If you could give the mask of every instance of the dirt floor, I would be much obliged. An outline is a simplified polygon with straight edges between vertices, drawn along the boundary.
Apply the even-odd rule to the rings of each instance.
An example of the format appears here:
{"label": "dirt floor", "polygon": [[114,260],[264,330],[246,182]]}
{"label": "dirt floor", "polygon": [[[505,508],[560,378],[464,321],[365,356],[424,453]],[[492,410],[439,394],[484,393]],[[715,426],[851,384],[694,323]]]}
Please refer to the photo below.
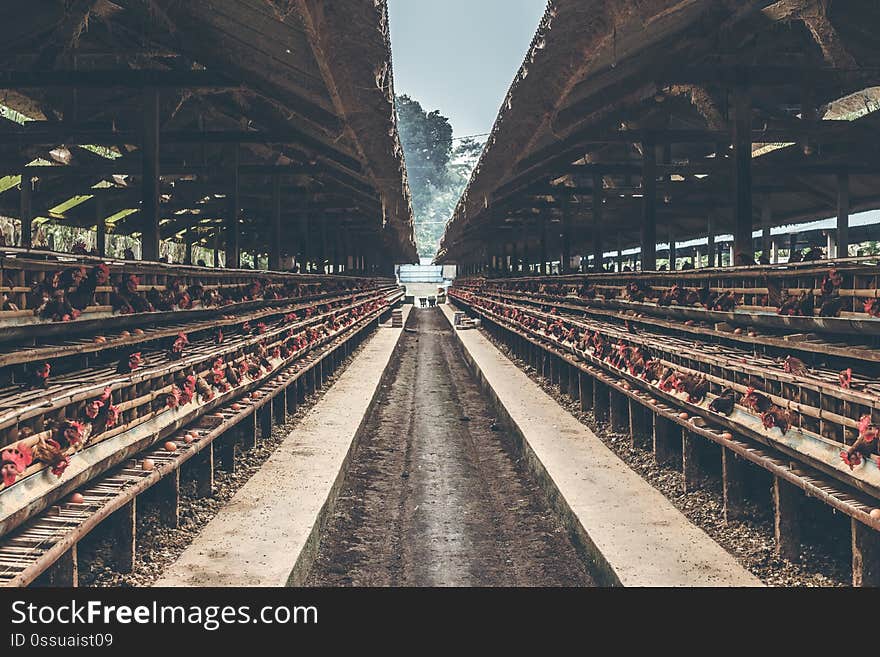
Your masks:
{"label": "dirt floor", "polygon": [[412,311],[377,400],[367,418],[366,430],[352,463],[308,583],[317,586],[361,585],[366,586],[588,586],[593,582],[564,530],[519,461],[510,437],[498,423],[462,358],[456,339],[439,309]]}

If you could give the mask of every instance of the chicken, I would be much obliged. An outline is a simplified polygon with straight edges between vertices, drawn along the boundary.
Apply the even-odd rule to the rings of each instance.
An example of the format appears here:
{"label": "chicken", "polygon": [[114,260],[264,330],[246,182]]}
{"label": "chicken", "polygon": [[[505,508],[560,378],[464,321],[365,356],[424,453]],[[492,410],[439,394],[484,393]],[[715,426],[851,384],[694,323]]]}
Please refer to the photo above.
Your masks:
{"label": "chicken", "polygon": [[838,294],[843,281],[842,277],[837,269],[831,268],[823,280],[820,287],[822,296],[830,296]]}
{"label": "chicken", "polygon": [[749,387],[743,396],[741,401],[744,406],[759,414],[762,414],[770,410],[773,405],[770,399],[766,396],[756,391],[751,387]]}
{"label": "chicken", "polygon": [[28,373],[27,377],[22,387],[33,389],[41,388],[43,389],[48,388],[51,367],[50,363],[45,362],[32,372]]}
{"label": "chicken", "polygon": [[712,411],[726,416],[730,416],[734,410],[736,399],[736,391],[731,388],[726,388],[723,392],[710,403],[708,408]]}
{"label": "chicken", "polygon": [[688,394],[687,402],[695,404],[699,404],[704,400],[709,389],[709,381],[704,377],[692,374],[686,374],[678,379],[675,383],[675,388],[676,392],[683,392]]}
{"label": "chicken", "polygon": [[812,317],[815,313],[815,297],[812,291],[802,291],[799,296],[795,297],[791,294],[776,312],[780,315],[797,316],[803,316]]}
{"label": "chicken", "polygon": [[781,287],[776,280],[766,276],[765,281],[765,285],[768,291],[767,298],[767,305],[778,308],[782,306],[786,298],[782,291]]}
{"label": "chicken", "polygon": [[173,360],[178,360],[182,358],[184,353],[184,348],[190,344],[190,343],[186,335],[182,332],[180,332],[173,341],[168,352],[168,357]]}
{"label": "chicken", "polygon": [[143,360],[141,352],[130,352],[121,358],[118,363],[116,373],[119,374],[129,374],[135,371],[143,364]]}
{"label": "chicken", "polygon": [[851,470],[862,463],[863,459],[869,458],[873,452],[880,434],[880,428],[873,422],[870,414],[865,414],[860,419],[858,427],[858,437],[854,444],[840,453],[841,459]]}
{"label": "chicken", "polygon": [[848,368],[838,373],[838,378],[840,386],[845,389],[852,389],[852,368]]}
{"label": "chicken", "polygon": [[738,300],[734,292],[728,291],[718,296],[710,310],[725,312],[732,312],[738,304]]}
{"label": "chicken", "polygon": [[843,305],[843,299],[837,294],[829,296],[824,296],[821,298],[821,302],[819,314],[820,317],[839,317],[841,313]]}
{"label": "chicken", "polygon": [[864,304],[864,311],[868,314],[873,317],[880,317],[880,298],[875,297],[867,300]]}
{"label": "chicken", "polygon": [[808,370],[805,364],[799,359],[789,355],[784,360],[783,368],[786,373],[796,376],[803,376],[808,374]]}
{"label": "chicken", "polygon": [[214,337],[214,343],[217,345],[221,345],[224,340],[224,335],[222,330],[219,326],[216,330]]}
{"label": "chicken", "polygon": [[628,284],[624,290],[624,296],[627,300],[635,302],[644,302],[646,295],[646,290],[644,285],[636,280]]}
{"label": "chicken", "polygon": [[658,382],[660,389],[667,392],[672,392],[675,388],[677,381],[676,372],[671,368],[666,367]]}
{"label": "chicken", "polygon": [[106,264],[102,263],[92,268],[88,275],[84,277],[74,288],[67,291],[67,298],[73,308],[81,311],[90,306],[94,305],[95,301],[94,295],[98,286],[106,285],[109,280],[109,269]]}
{"label": "chicken", "polygon": [[208,383],[200,376],[195,378],[195,388],[203,402],[208,402],[214,398],[214,392]]}
{"label": "chicken", "polygon": [[29,446],[23,442],[19,442],[4,448],[0,454],[0,470],[4,486],[11,486],[33,461],[33,454]]}
{"label": "chicken", "polygon": [[761,414],[761,418],[763,426],[768,429],[779,428],[784,435],[791,426],[792,422],[791,412],[776,405],[772,405],[769,409]]}

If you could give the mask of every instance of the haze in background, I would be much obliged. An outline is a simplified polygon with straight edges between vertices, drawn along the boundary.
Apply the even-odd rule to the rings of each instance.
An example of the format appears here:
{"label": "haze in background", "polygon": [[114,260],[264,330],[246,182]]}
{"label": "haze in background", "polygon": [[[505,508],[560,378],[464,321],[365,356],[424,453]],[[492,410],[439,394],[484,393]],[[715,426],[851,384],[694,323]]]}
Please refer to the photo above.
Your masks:
{"label": "haze in background", "polygon": [[445,227],[467,183],[508,89],[524,58],[544,12],[546,0],[389,0],[389,9],[399,130],[404,149],[415,218],[415,233],[420,257],[429,258],[435,254]]}
{"label": "haze in background", "polygon": [[508,89],[526,54],[546,7],[546,0],[389,0],[389,14],[396,93],[409,95],[429,111],[436,109],[449,118],[456,138],[489,132]]}

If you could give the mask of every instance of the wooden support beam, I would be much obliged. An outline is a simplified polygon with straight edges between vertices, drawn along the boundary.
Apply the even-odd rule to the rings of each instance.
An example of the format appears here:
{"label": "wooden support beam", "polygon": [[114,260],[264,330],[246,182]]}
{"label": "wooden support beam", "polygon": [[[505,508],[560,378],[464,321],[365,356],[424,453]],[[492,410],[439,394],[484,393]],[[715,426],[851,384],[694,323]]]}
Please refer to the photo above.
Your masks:
{"label": "wooden support beam", "polygon": [[761,211],[761,224],[762,228],[761,239],[761,249],[762,253],[761,260],[762,264],[770,264],[771,254],[771,239],[772,209],[769,197],[766,196],[762,198]]}
{"label": "wooden support beam", "polygon": [[240,198],[239,165],[240,149],[237,145],[232,148],[233,156],[233,163],[230,173],[230,186],[228,192],[228,206],[224,224],[226,241],[225,248],[226,257],[225,262],[226,268],[236,269],[240,267],[240,233],[239,216],[241,205]]}
{"label": "wooden support beam", "polygon": [[29,70],[0,71],[0,89],[45,88],[126,88],[130,89],[153,88],[184,88],[188,89],[205,88],[221,89],[239,87],[240,85],[215,72],[204,70],[181,70],[135,69],[126,68],[117,70]]}
{"label": "wooden support beam", "polygon": [[673,446],[675,442],[681,440],[681,431],[678,425],[658,414],[653,414],[653,449],[655,461],[658,465],[672,465],[676,463],[677,453]]}
{"label": "wooden support beam", "polygon": [[49,586],[60,588],[74,588],[78,587],[78,547],[75,542],[68,550],[64,552],[46,572],[46,580]]}
{"label": "wooden support beam", "polygon": [[214,476],[214,443],[212,442],[188,462],[196,485],[195,496],[197,498],[209,497],[213,494]]}
{"label": "wooden support beam", "polygon": [[852,561],[853,587],[880,587],[880,533],[872,528],[865,525],[853,518],[851,522],[852,542]]}
{"label": "wooden support beam", "polygon": [[754,264],[754,251],[752,235],[753,225],[752,184],[752,169],[751,103],[749,89],[739,84],[734,91],[734,118],[732,125],[733,156],[732,161],[733,170],[734,212],[734,265]]}
{"label": "wooden support beam", "polygon": [[272,178],[272,205],[271,228],[271,241],[270,248],[269,269],[276,271],[281,270],[281,180],[280,174],[274,174]]}
{"label": "wooden support beam", "polygon": [[288,401],[287,390],[292,386],[286,386],[288,387],[281,391],[272,399],[273,409],[273,417],[276,425],[280,426],[285,424],[288,414],[287,399]]}
{"label": "wooden support beam", "polygon": [[688,431],[683,429],[681,432],[682,438],[682,463],[683,483],[685,492],[691,492],[700,488],[704,483],[708,477],[702,464],[701,459],[701,448],[705,447],[701,442],[703,438]]}
{"label": "wooden support beam", "polygon": [[744,514],[745,491],[746,487],[747,464],[732,451],[722,445],[722,482],[723,504],[723,518],[725,523],[742,518]]}
{"label": "wooden support beam", "polygon": [[614,389],[609,387],[609,417],[611,430],[616,433],[625,433],[629,428],[629,410],[628,397]]}
{"label": "wooden support beam", "polygon": [[158,498],[159,515],[160,521],[168,527],[178,528],[180,519],[179,513],[180,503],[180,471],[178,467],[162,478],[157,485],[159,500]]}
{"label": "wooden support beam", "polygon": [[141,215],[142,237],[142,259],[156,261],[159,257],[160,181],[159,160],[160,99],[158,88],[148,88],[144,90],[142,101],[143,123],[141,141],[143,155],[142,160],[142,196]]}
{"label": "wooden support beam", "polygon": [[130,573],[133,569],[136,557],[136,497],[116,511],[108,518],[112,535],[112,557],[116,565],[117,571],[123,574]]}
{"label": "wooden support beam", "polygon": [[773,483],[774,523],[777,555],[794,562],[799,558],[801,541],[801,527],[802,523],[801,512],[803,497],[803,491],[789,482],[774,475]]}
{"label": "wooden support beam", "polygon": [[100,257],[106,257],[106,219],[104,205],[104,200],[100,197],[95,197],[95,211],[97,251]]}
{"label": "wooden support beam", "polygon": [[850,195],[850,180],[849,175],[845,173],[840,173],[837,178],[838,191],[837,204],[837,247],[838,257],[848,257],[849,235]]}
{"label": "wooden support beam", "polygon": [[641,270],[646,271],[652,271],[656,269],[656,149],[654,139],[650,137],[643,141],[643,170],[642,174],[643,198],[643,208],[641,230]]}
{"label": "wooden support beam", "polygon": [[652,440],[652,421],[653,413],[642,404],[632,398],[628,399],[629,411],[629,423],[630,443],[632,447],[637,447],[644,448],[651,444]]}
{"label": "wooden support beam", "polygon": [[608,422],[610,411],[610,404],[609,389],[608,385],[597,379],[593,380],[593,412],[595,420],[597,424],[604,424]]}
{"label": "wooden support beam", "polygon": [[32,244],[32,230],[33,208],[32,198],[33,186],[30,174],[25,171],[21,174],[20,195],[20,209],[21,231],[22,234],[21,243],[22,248],[31,248]]}
{"label": "wooden support beam", "polygon": [[592,196],[592,215],[593,219],[592,226],[592,249],[594,261],[594,266],[596,271],[601,271],[604,252],[603,241],[603,187],[604,183],[602,174],[597,173],[593,175]]}

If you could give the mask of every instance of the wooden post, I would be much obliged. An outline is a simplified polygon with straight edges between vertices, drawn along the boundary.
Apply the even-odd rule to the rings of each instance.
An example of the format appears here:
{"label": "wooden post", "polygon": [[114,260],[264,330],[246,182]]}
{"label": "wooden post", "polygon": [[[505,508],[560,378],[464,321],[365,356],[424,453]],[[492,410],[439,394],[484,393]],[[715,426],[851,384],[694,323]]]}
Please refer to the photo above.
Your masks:
{"label": "wooden post", "polygon": [[844,258],[848,257],[849,237],[850,190],[849,177],[848,173],[842,173],[837,176],[838,190],[837,229],[837,257]]}
{"label": "wooden post", "polygon": [[78,587],[78,550],[77,545],[75,542],[68,550],[63,553],[47,571],[47,581],[49,586],[61,588],[74,588]]}
{"label": "wooden post", "polygon": [[612,430],[617,433],[623,433],[627,431],[629,427],[629,412],[628,397],[615,389],[609,386],[610,425]]}
{"label": "wooden post", "polygon": [[761,213],[762,232],[761,241],[761,247],[762,255],[761,260],[762,264],[769,264],[771,261],[771,237],[772,209],[769,197],[765,196],[762,200]]}
{"label": "wooden post", "polygon": [[722,477],[723,499],[723,518],[725,523],[742,518],[744,513],[746,463],[731,450],[722,446]]}
{"label": "wooden post", "polygon": [[707,220],[707,267],[712,268],[716,266],[716,253],[715,242],[714,223],[711,215]]}
{"label": "wooden post", "polygon": [[609,389],[606,384],[595,378],[593,384],[593,411],[595,420],[597,424],[603,424],[607,423],[609,416],[609,408],[610,404]]}
{"label": "wooden post", "polygon": [[271,234],[270,256],[269,269],[276,271],[281,270],[281,179],[280,173],[274,173],[272,180],[272,201]]}
{"label": "wooden post", "polygon": [[675,237],[674,231],[672,226],[670,225],[668,229],[669,243],[669,263],[668,267],[669,271],[675,270],[675,263],[677,259],[677,255]]}
{"label": "wooden post", "polygon": [[21,246],[28,249],[32,247],[32,224],[33,214],[32,197],[33,185],[31,176],[27,171],[23,171],[21,177],[20,206],[21,232]]}
{"label": "wooden post", "polygon": [[667,419],[659,414],[653,414],[653,449],[655,461],[658,465],[669,465],[674,464],[676,457],[676,453],[672,446],[673,441],[677,438],[676,433],[680,434],[680,429],[677,424]]}
{"label": "wooden post", "polygon": [[272,400],[273,408],[273,417],[276,424],[280,426],[286,422],[287,414],[287,399],[286,388],[279,391]]}
{"label": "wooden post", "polygon": [[160,234],[159,230],[160,176],[159,166],[160,156],[159,134],[160,122],[160,100],[158,88],[146,88],[143,94],[142,167],[142,259],[153,261],[159,260],[159,244]]}
{"label": "wooden post", "polygon": [[265,440],[271,437],[273,424],[273,404],[271,401],[263,405],[261,411],[261,415],[259,419],[259,434],[261,439]]}
{"label": "wooden post", "polygon": [[852,559],[853,587],[880,587],[880,533],[854,519],[851,519],[852,541]]}
{"label": "wooden post", "polygon": [[651,419],[653,414],[638,401],[632,398],[628,399],[629,411],[629,428],[631,439],[631,446],[644,448],[652,442],[652,424]]}
{"label": "wooden post", "polygon": [[603,176],[598,173],[594,173],[592,183],[593,245],[593,254],[595,271],[601,271],[604,253],[602,229],[603,217]]}
{"label": "wooden post", "polygon": [[643,152],[643,171],[642,175],[643,199],[643,212],[641,230],[641,270],[646,271],[652,271],[656,269],[656,148],[654,138],[647,135],[642,142]]}
{"label": "wooden post", "polygon": [[214,476],[214,443],[212,442],[202,450],[190,461],[196,486],[195,497],[199,499],[213,495]]}
{"label": "wooden post", "polygon": [[540,244],[540,255],[541,259],[540,266],[540,272],[543,276],[548,274],[547,259],[547,243],[548,221],[546,218],[539,219],[541,227]]}
{"label": "wooden post", "polygon": [[773,495],[775,518],[774,524],[776,543],[776,549],[779,556],[791,561],[797,560],[800,554],[801,532],[801,508],[803,493],[800,489],[787,481],[774,476],[773,485]]}
{"label": "wooden post", "polygon": [[752,234],[753,226],[752,193],[752,171],[751,104],[748,88],[739,84],[734,90],[733,149],[733,180],[735,217],[733,261],[734,266],[754,263],[754,251]]}
{"label": "wooden post", "polygon": [[220,460],[220,469],[226,472],[233,473],[235,470],[235,459],[237,448],[238,436],[236,426],[227,431],[219,438]]}
{"label": "wooden post", "polygon": [[108,519],[111,525],[112,538],[112,555],[118,571],[123,574],[130,573],[134,567],[136,552],[136,497],[111,515]]}
{"label": "wooden post", "polygon": [[166,525],[176,529],[179,525],[180,476],[180,469],[176,468],[160,480],[158,484],[159,498],[158,503],[160,520]]}
{"label": "wooden post", "polygon": [[239,165],[240,157],[240,147],[236,144],[233,148],[232,165],[230,173],[230,185],[228,194],[227,215],[225,219],[225,238],[226,268],[240,269],[240,236],[239,215],[241,206],[240,197]]}
{"label": "wooden post", "polygon": [[560,358],[558,362],[558,376],[557,376],[560,392],[564,395],[568,393],[569,375],[568,371],[569,369],[569,364],[564,359]]}
{"label": "wooden post", "polygon": [[95,196],[96,244],[99,257],[106,257],[106,218],[103,197]]}
{"label": "wooden post", "polygon": [[690,492],[699,489],[707,478],[707,475],[702,465],[700,458],[701,448],[705,446],[699,442],[702,438],[682,428],[682,467],[684,487],[685,492]]}

